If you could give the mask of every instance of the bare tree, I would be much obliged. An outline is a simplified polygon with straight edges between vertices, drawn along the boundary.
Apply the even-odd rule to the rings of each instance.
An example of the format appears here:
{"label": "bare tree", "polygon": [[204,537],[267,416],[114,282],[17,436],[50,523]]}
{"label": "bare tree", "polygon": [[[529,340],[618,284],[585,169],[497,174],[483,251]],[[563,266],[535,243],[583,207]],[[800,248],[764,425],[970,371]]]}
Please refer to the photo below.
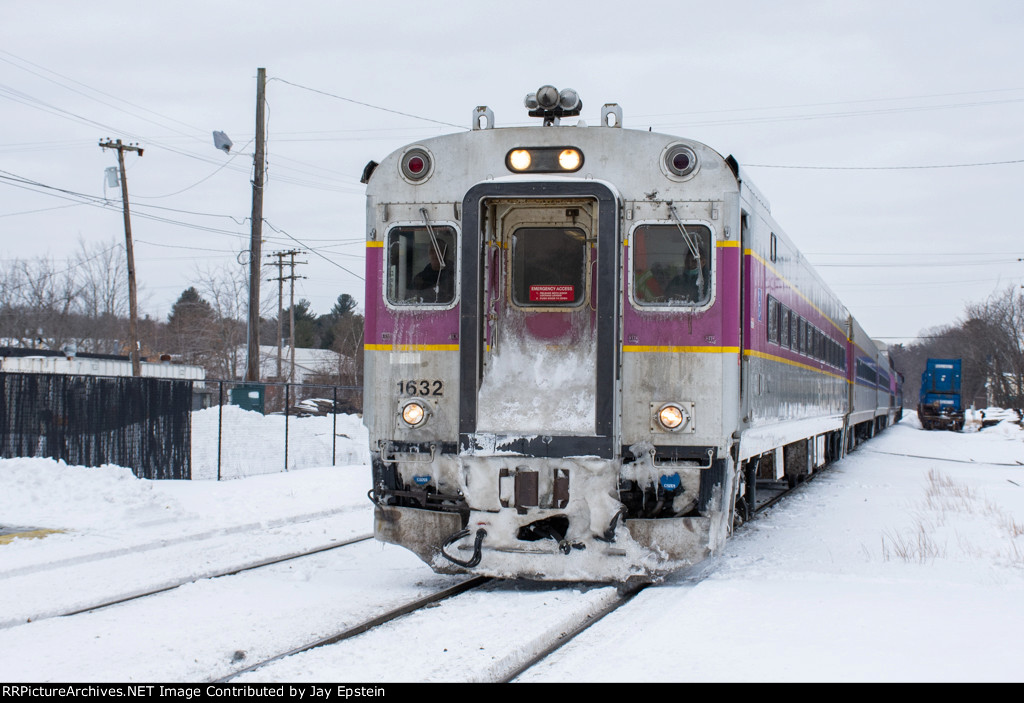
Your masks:
{"label": "bare tree", "polygon": [[[209,267],[196,273],[197,286],[204,298],[208,300],[216,319],[215,327],[210,331],[210,351],[212,360],[207,369],[211,377],[229,379],[240,378],[245,374],[248,309],[248,269],[233,264],[227,264],[217,267]],[[260,318],[265,317],[271,308],[271,301],[267,298],[261,301]],[[261,364],[271,356],[267,354],[261,360]]]}
{"label": "bare tree", "polygon": [[968,305],[962,319],[952,325],[925,330],[922,343],[889,349],[897,367],[905,376],[904,390],[906,402],[912,405],[918,396],[921,373],[928,358],[958,358],[962,360],[962,389],[965,403],[981,407],[988,405],[1019,408],[1024,404],[1024,298],[1017,289],[1011,287],[994,294],[984,302]]}
{"label": "bare tree", "polygon": [[339,370],[338,380],[341,385],[361,386],[363,382],[364,338],[364,316],[356,314],[346,314],[338,319],[333,326],[333,340],[332,349],[337,352],[342,360],[342,366]]}
{"label": "bare tree", "polygon": [[210,268],[197,272],[197,285],[202,294],[209,302],[214,316],[213,325],[209,332],[211,366],[208,371],[213,377],[231,379],[240,377],[246,371],[244,353],[247,337],[246,329],[248,290],[244,269],[238,266],[226,265],[216,268]]}
{"label": "bare tree", "polygon": [[80,295],[77,307],[84,320],[84,328],[78,331],[78,346],[81,351],[112,354],[120,352],[120,340],[127,338],[126,319],[128,312],[128,296],[126,263],[123,251],[123,245],[116,241],[110,243],[89,245],[80,239],[78,253],[76,257],[76,269],[80,287]]}
{"label": "bare tree", "polygon": [[51,258],[41,257],[33,260],[14,260],[0,278],[3,296],[0,306],[0,335],[11,344],[32,348],[38,347],[59,348],[73,339],[72,318],[76,311],[75,306],[80,289],[74,273],[74,266],[59,268]]}
{"label": "bare tree", "polygon": [[966,340],[979,366],[984,368],[987,385],[993,404],[1005,407],[1020,407],[1024,402],[1024,297],[1013,286],[995,294],[983,303],[967,306],[967,321],[962,325]]}

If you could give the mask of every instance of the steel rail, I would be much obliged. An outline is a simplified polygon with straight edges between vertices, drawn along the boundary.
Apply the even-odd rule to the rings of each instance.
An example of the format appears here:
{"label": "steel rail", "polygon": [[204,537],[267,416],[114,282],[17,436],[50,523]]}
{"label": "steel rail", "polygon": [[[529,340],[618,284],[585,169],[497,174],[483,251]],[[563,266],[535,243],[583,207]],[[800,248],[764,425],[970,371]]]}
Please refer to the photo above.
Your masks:
{"label": "steel rail", "polygon": [[389,622],[438,602],[486,584],[491,578],[478,576],[470,578],[455,585],[405,604],[376,617],[332,635],[292,649],[233,672],[227,676],[209,681],[211,683],[225,683],[245,673],[251,672],[276,661],[317,648],[333,644],[366,632]]}
{"label": "steel rail", "polygon": [[256,562],[191,576],[169,585],[154,589],[134,593],[125,596],[43,618],[32,618],[33,621],[54,617],[65,617],[94,611],[173,590],[187,584],[202,580],[214,579],[274,565],[336,549],[372,539],[373,535],[360,535],[341,542],[321,546],[311,549],[266,559]]}

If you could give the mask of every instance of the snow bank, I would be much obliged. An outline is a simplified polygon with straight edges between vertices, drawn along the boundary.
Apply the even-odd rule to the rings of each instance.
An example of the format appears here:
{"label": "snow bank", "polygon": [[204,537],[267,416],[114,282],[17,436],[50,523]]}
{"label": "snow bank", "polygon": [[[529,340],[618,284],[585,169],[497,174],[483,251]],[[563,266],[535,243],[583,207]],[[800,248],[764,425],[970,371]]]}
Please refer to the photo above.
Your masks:
{"label": "snow bank", "polygon": [[[186,524],[192,530],[226,525],[267,522],[282,518],[338,511],[340,506],[363,505],[370,482],[369,471],[362,465],[313,468],[220,483],[201,481],[151,480],[136,478],[129,469],[111,465],[96,467],[71,466],[48,458],[0,459],[0,525],[19,527],[42,527],[80,532],[96,531],[106,535],[165,529],[168,535],[179,535]],[[15,545],[4,545],[6,551]]]}

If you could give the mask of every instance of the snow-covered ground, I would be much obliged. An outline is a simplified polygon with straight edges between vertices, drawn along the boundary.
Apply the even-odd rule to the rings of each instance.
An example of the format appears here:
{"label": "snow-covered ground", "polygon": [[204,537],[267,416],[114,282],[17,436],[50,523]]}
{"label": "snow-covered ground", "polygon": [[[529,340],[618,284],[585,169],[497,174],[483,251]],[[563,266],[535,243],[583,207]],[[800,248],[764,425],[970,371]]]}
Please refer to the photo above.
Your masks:
{"label": "snow-covered ground", "polygon": [[[1024,430],[1008,422],[981,431],[923,432],[912,414],[741,531],[699,573],[671,577],[607,617],[522,677],[529,681],[1024,681]],[[268,649],[285,649],[309,633],[299,631],[304,608],[328,612],[336,623],[455,579],[438,576],[401,548],[370,543],[327,553],[315,562],[248,578],[243,604],[224,578],[215,587],[198,582],[164,595],[165,611],[128,604],[69,618],[46,617],[100,592],[120,593],[186,572],[199,576],[221,563],[343,539],[372,530],[369,469],[362,464],[281,472],[227,481],[158,482],[135,479],[127,469],[71,467],[44,459],[0,460],[0,525],[65,530],[39,539],[16,539],[0,546],[0,681],[197,681],[224,669],[218,663],[259,640]],[[598,602],[607,596],[599,589],[559,585],[548,590],[510,582],[450,605],[453,617],[411,617],[333,648],[324,647],[302,665],[277,669],[280,680],[486,680],[480,657],[518,644],[481,637],[499,602],[519,620],[543,623],[553,609],[580,596]],[[343,449],[362,457],[364,434]],[[252,450],[248,461],[260,472],[261,452]]]}

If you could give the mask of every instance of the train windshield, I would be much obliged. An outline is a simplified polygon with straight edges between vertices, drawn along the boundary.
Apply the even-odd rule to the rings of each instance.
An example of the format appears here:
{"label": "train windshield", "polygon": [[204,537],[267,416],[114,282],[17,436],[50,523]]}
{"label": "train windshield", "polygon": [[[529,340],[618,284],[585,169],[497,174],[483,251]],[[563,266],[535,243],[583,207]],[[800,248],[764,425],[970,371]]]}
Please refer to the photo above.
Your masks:
{"label": "train windshield", "polygon": [[445,226],[434,226],[429,229],[424,226],[395,227],[388,233],[387,290],[388,301],[394,305],[450,304],[455,298],[456,264],[456,236],[453,228]]}
{"label": "train windshield", "polygon": [[663,306],[702,306],[710,301],[712,289],[711,270],[712,237],[710,229],[701,225],[685,224],[685,236],[678,226],[674,225],[642,225],[635,230],[633,237],[633,281],[634,299],[640,305]]}

